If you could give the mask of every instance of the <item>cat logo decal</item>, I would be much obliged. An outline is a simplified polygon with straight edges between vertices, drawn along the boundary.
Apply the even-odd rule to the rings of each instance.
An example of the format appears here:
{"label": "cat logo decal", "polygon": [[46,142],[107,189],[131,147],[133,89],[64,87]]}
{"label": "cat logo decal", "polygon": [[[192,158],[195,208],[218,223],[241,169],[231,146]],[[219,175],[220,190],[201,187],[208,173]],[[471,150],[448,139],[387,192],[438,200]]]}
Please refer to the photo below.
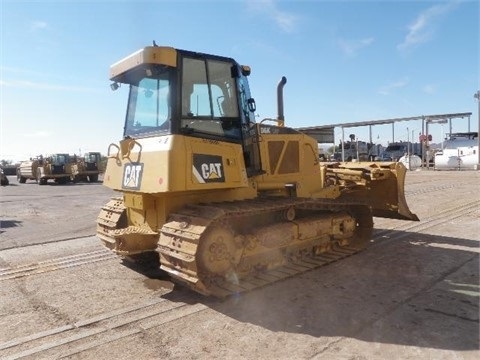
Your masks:
{"label": "cat logo decal", "polygon": [[122,188],[127,189],[132,189],[136,190],[140,189],[143,172],[143,168],[144,164],[142,163],[129,163],[125,164],[124,168],[122,184]]}
{"label": "cat logo decal", "polygon": [[223,164],[221,156],[200,154],[193,154],[193,167],[192,169],[194,177],[199,183],[221,182],[225,182],[225,178]]}

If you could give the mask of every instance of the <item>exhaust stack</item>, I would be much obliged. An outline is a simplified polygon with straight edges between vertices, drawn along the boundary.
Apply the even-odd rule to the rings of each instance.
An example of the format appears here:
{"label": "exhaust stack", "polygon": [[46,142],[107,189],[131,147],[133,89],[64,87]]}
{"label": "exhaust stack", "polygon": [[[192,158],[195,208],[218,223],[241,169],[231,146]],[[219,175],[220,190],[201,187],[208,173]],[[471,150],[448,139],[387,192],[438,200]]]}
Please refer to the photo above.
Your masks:
{"label": "exhaust stack", "polygon": [[283,88],[286,84],[287,80],[285,76],[283,76],[277,86],[277,114],[278,112],[277,118],[278,122],[278,126],[284,126],[284,114],[283,93]]}

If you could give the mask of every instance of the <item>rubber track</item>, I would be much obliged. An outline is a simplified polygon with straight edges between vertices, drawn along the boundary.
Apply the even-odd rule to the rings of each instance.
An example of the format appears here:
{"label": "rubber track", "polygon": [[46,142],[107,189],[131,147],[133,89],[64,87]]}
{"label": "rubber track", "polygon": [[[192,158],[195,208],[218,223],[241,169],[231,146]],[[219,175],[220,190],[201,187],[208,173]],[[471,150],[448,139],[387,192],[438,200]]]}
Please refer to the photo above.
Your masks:
{"label": "rubber track", "polygon": [[[222,223],[227,224],[235,222],[235,218],[259,215],[266,212],[278,212],[293,206],[297,209],[322,210],[332,211],[345,210],[354,205],[362,205],[344,201],[321,199],[316,200],[292,198],[286,199],[268,198],[226,203],[220,203],[200,205],[190,205],[171,215],[168,222],[162,227],[162,234],[183,244],[187,243],[190,248],[195,248],[194,254],[196,254],[201,236],[210,226],[216,223]],[[332,250],[316,256],[308,257],[289,262],[282,266],[265,272],[253,274],[233,282],[218,279],[207,284],[202,283],[199,274],[192,273],[192,269],[184,268],[180,270],[185,275],[179,276],[179,268],[171,266],[170,261],[161,262],[161,268],[169,273],[172,278],[196,291],[222,298],[258,288],[295,276],[355,254],[365,247],[347,246],[343,247],[335,246]],[[175,258],[179,249],[166,246],[161,241],[157,251],[168,259]],[[183,223],[196,225],[194,226],[178,226]],[[208,291],[201,290],[204,285]],[[200,281],[200,287],[196,283]]]}

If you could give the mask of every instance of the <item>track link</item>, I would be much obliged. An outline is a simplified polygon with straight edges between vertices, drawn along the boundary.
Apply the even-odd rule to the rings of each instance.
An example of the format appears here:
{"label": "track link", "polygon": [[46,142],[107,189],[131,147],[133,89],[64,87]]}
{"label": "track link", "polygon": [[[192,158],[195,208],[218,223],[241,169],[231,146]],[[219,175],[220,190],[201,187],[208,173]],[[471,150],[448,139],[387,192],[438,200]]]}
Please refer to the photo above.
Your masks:
{"label": "track link", "polygon": [[115,249],[116,239],[112,235],[118,229],[127,227],[126,214],[126,208],[123,202],[123,197],[115,197],[103,206],[97,218],[97,235],[105,246],[111,250]]}
{"label": "track link", "polygon": [[[230,295],[252,290],[305,272],[328,264],[356,253],[366,246],[373,230],[373,222],[370,209],[364,205],[329,200],[263,198],[245,201],[199,205],[190,205],[171,215],[168,222],[162,226],[158,248],[160,255],[161,268],[169,273],[174,280],[187,286],[197,292],[222,298]],[[312,225],[317,235],[303,238],[301,232],[312,231]],[[347,227],[351,229],[344,229],[346,236],[342,236],[342,227]],[[300,233],[298,238],[288,232]],[[301,216],[292,216],[292,212]],[[312,218],[312,212],[318,216]]]}
{"label": "track link", "polygon": [[361,249],[350,247],[336,247],[333,249],[316,256],[306,257],[300,260],[292,261],[283,266],[279,267],[275,269],[250,275],[235,282],[220,279],[210,283],[208,289],[211,295],[222,298],[263,287],[326,265],[359,252]]}

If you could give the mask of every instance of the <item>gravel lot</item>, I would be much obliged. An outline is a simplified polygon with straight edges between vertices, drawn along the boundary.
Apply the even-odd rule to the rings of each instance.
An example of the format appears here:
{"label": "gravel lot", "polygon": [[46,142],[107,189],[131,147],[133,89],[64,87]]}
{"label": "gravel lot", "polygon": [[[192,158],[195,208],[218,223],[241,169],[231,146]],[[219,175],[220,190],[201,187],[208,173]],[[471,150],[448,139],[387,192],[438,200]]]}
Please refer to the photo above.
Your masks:
{"label": "gravel lot", "polygon": [[406,196],[411,210],[420,217],[420,223],[375,218],[375,232],[371,246],[363,252],[326,266],[257,290],[221,301],[203,297],[171,283],[167,277],[155,267],[140,268],[123,261],[102,247],[95,235],[95,220],[100,208],[115,193],[98,183],[38,186],[33,180],[21,185],[10,175],[10,185],[0,189],[0,359],[45,359],[60,358],[83,359],[431,359],[476,359],[480,357],[479,336],[480,171],[428,171],[424,170],[407,173]]}

